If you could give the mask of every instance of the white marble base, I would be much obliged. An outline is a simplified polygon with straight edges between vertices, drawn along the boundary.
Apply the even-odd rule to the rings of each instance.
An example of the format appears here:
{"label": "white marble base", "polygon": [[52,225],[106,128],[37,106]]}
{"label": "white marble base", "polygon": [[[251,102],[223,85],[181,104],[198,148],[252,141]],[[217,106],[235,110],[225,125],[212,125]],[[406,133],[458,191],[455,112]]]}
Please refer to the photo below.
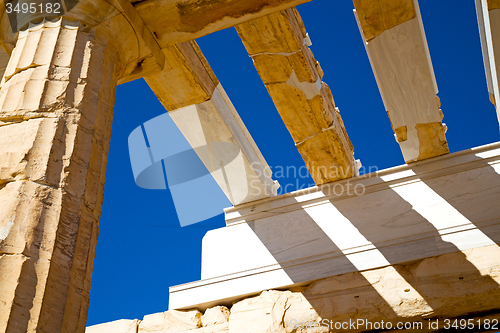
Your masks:
{"label": "white marble base", "polygon": [[282,288],[349,272],[368,270],[443,254],[496,244],[500,243],[500,142],[412,164],[400,166],[355,178],[226,209],[227,227],[209,231],[203,239],[202,280],[170,288],[170,309],[203,308],[241,298],[268,289]]}

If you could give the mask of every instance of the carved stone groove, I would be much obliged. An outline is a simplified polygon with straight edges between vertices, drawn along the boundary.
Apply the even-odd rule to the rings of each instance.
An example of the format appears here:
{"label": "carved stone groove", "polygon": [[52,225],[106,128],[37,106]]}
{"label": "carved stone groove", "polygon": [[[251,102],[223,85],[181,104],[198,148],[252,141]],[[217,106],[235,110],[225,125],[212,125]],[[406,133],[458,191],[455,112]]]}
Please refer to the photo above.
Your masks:
{"label": "carved stone groove", "polygon": [[102,34],[82,26],[78,21],[59,20],[32,25],[21,33],[9,63],[0,93],[0,140],[4,143],[0,147],[0,259],[0,332],[84,332],[86,323],[92,267],[102,203],[107,159],[117,78],[116,53]]}

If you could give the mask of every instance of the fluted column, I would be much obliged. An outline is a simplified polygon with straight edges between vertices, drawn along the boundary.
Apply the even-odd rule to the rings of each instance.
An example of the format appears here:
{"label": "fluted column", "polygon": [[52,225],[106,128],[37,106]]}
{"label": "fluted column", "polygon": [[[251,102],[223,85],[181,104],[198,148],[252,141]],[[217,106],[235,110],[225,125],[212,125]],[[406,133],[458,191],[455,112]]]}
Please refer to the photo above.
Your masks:
{"label": "fluted column", "polygon": [[76,21],[60,19],[30,25],[29,29],[21,31],[4,76],[0,92],[0,332],[84,332],[86,321],[92,268],[102,202],[115,92],[118,73],[115,52],[104,36]]}

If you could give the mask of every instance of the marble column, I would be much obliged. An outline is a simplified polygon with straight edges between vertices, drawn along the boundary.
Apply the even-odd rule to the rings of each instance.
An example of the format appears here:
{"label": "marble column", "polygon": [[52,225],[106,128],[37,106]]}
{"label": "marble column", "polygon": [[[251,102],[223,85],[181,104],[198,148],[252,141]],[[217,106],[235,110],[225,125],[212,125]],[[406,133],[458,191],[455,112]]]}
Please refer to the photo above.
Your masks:
{"label": "marble column", "polygon": [[52,21],[44,20],[21,31],[5,72],[0,92],[0,332],[85,332],[92,269],[102,203],[115,93],[118,71],[117,53],[106,36],[78,21],[59,18]]}

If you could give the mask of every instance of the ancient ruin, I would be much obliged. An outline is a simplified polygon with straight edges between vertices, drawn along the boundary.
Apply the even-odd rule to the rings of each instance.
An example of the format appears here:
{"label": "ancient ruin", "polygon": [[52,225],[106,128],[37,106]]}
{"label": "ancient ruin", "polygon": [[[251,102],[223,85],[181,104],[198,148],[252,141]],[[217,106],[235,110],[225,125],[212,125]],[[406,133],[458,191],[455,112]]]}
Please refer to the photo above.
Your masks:
{"label": "ancient ruin", "polygon": [[[0,332],[72,332],[105,333],[188,332],[193,333],[316,332],[389,330],[389,326],[338,327],[334,324],[357,321],[390,323],[391,327],[429,333],[447,327],[444,320],[463,319],[476,330],[500,327],[500,142],[450,154],[434,74],[417,0],[354,0],[356,19],[396,138],[407,164],[360,177],[353,147],[320,66],[309,47],[311,42],[296,6],[311,0],[78,0],[64,0],[59,14],[36,11],[13,17],[9,2],[2,2],[0,65],[3,75],[0,92]],[[86,327],[94,255],[103,196],[116,86],[143,77],[194,149],[201,140],[237,144],[245,158],[242,167],[230,171],[237,184],[256,184],[260,191],[239,199],[223,177],[213,176],[235,207],[225,209],[227,227],[209,231],[203,241],[202,280],[170,288],[170,310],[134,320],[124,320]],[[268,165],[194,39],[228,27],[235,27],[317,187],[278,196]],[[476,0],[477,12],[490,99],[497,108],[500,74],[496,61],[500,56],[500,0]],[[364,187],[363,195],[349,197],[336,195],[334,186]],[[234,250],[223,262],[215,259],[221,241]],[[202,115],[199,132],[190,127],[191,113]],[[199,155],[209,172],[213,170],[212,156]]]}

